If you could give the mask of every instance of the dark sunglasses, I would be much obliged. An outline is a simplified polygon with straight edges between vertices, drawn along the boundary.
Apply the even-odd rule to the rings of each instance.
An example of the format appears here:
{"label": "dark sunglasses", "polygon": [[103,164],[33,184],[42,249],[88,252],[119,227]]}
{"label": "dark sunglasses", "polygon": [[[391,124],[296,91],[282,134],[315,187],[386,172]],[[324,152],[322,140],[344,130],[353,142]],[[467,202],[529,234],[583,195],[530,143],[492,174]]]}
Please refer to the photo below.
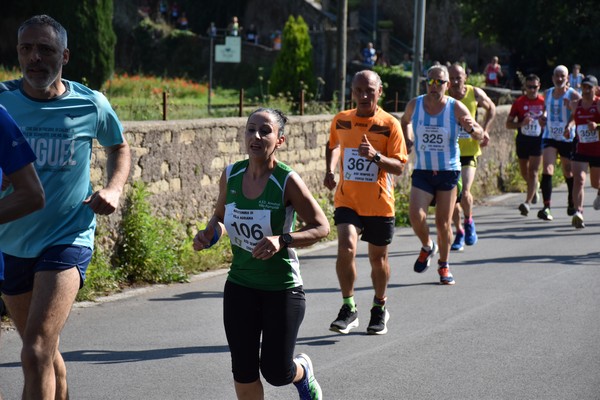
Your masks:
{"label": "dark sunglasses", "polygon": [[440,86],[448,82],[447,80],[437,79],[430,78],[426,80],[426,82],[429,86],[436,84],[434,85]]}
{"label": "dark sunglasses", "polygon": [[536,89],[539,87],[536,85],[527,85],[526,87],[529,89]]}

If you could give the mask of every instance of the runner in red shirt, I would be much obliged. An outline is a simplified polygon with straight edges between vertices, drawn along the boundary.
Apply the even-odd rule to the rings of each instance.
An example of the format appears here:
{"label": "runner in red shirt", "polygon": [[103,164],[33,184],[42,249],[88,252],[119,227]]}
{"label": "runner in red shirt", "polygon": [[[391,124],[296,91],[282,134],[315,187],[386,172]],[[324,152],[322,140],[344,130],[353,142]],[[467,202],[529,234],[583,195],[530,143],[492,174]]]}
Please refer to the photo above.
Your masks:
{"label": "runner in red shirt", "polygon": [[[582,81],[582,99],[572,102],[573,117],[568,126],[575,125],[576,133],[576,144],[575,151],[572,157],[572,168],[574,180],[573,185],[573,200],[576,211],[572,218],[572,225],[576,228],[580,229],[585,227],[583,216],[584,185],[589,164],[591,186],[599,191],[593,203],[593,208],[600,211],[600,135],[599,131],[600,125],[600,98],[594,94],[598,84],[597,77],[588,74]],[[566,129],[565,135],[569,133]]]}
{"label": "runner in red shirt", "polygon": [[525,86],[526,94],[518,98],[512,106],[506,122],[506,129],[517,129],[516,144],[516,149],[519,165],[521,175],[527,184],[527,193],[525,202],[519,205],[519,210],[523,216],[527,216],[530,209],[530,203],[537,203],[538,173],[542,158],[542,133],[545,122],[545,107],[544,98],[539,94],[540,84],[540,80],[538,76],[531,74],[526,77]]}

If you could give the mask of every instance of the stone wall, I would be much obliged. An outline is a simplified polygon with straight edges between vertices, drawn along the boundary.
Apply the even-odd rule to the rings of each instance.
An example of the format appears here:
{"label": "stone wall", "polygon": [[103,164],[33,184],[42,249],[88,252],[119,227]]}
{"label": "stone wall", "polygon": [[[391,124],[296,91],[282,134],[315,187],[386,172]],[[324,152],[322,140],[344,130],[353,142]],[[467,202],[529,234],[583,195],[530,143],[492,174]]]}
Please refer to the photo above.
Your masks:
{"label": "stone wall", "polygon": [[[221,118],[196,120],[137,122],[125,122],[124,127],[132,152],[132,171],[129,182],[140,180],[146,183],[151,194],[150,201],[156,214],[175,219],[188,224],[204,221],[211,217],[218,190],[219,178],[225,166],[237,160],[245,158],[245,151],[243,147],[243,135],[246,118]],[[325,169],[325,147],[332,115],[292,116],[287,127],[286,142],[277,154],[278,159],[292,166],[302,177],[316,198],[331,198],[331,193],[321,185]],[[499,192],[498,183],[504,179],[504,171],[510,160],[511,151],[514,147],[513,134],[504,128],[509,106],[499,106],[491,134],[491,143],[481,158],[474,191],[481,196]],[[92,182],[96,189],[105,182],[105,153],[97,146],[92,157]],[[99,227],[107,229],[110,243],[115,239],[121,215],[117,213],[109,217],[99,217]],[[398,183],[403,190],[407,190],[410,171],[398,178]]]}

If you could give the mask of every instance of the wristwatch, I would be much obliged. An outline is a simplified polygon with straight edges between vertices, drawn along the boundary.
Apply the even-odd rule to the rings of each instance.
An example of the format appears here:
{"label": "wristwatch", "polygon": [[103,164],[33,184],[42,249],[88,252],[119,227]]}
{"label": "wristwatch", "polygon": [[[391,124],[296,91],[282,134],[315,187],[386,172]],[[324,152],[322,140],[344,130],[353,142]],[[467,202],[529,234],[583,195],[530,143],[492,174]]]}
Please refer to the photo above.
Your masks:
{"label": "wristwatch", "polygon": [[372,161],[376,163],[376,164],[381,161],[381,155],[378,151],[372,159]]}
{"label": "wristwatch", "polygon": [[293,238],[289,233],[285,233],[281,235],[280,236],[280,240],[285,248],[292,244],[293,240]]}

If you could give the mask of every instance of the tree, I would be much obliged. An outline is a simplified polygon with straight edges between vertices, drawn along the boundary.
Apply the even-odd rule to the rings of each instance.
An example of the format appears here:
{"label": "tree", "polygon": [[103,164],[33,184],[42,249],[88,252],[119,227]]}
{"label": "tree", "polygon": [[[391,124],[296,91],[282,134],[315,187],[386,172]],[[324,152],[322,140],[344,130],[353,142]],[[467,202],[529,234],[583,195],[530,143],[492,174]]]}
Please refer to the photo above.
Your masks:
{"label": "tree", "polygon": [[112,24],[113,12],[113,0],[64,0],[60,2],[50,1],[55,9],[57,19],[67,30],[69,37],[68,47],[71,53],[70,61],[64,69],[65,77],[76,81],[83,81],[92,88],[97,89],[112,75],[114,69],[116,37]]}
{"label": "tree", "polygon": [[271,76],[271,94],[291,92],[295,96],[304,87],[313,93],[316,85],[316,80],[314,76],[312,61],[312,46],[308,32],[308,27],[303,18],[300,16],[296,17],[290,16],[284,27],[282,41],[282,48],[276,60]]}
{"label": "tree", "polygon": [[563,0],[538,0],[526,2],[519,0],[504,0],[500,1],[484,0],[461,0],[460,5],[463,18],[463,28],[466,33],[473,33],[486,43],[497,43],[511,49],[523,57],[521,70],[526,73],[551,74],[553,67],[559,64],[570,66],[575,63],[590,67],[598,66],[597,55],[600,50],[600,42],[596,40],[596,23],[600,18],[600,11],[595,0],[575,0],[567,2]]}

